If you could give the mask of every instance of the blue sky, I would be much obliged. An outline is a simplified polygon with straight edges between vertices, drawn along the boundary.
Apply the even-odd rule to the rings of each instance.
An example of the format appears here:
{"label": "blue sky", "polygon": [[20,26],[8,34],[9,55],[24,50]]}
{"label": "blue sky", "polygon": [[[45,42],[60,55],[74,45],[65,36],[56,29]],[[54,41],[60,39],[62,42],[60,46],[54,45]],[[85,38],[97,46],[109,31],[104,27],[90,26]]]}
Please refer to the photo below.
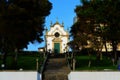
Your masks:
{"label": "blue sky", "polygon": [[[47,27],[49,31],[50,27],[51,20],[53,24],[54,23],[55,23],[58,19],[59,23],[63,24],[61,23],[64,22],[64,26],[65,30],[70,29],[70,27],[71,27],[73,23],[73,19],[76,15],[74,11],[74,10],[76,7],[76,6],[80,4],[80,0],[48,0],[52,3],[53,9],[52,7],[51,14],[50,15],[46,17],[46,20],[45,27]],[[39,47],[44,47],[45,43],[43,42],[41,43],[37,43],[31,44],[31,42],[28,46],[28,49],[26,50],[33,51],[37,51]],[[45,36],[41,37],[44,38],[44,37]]]}

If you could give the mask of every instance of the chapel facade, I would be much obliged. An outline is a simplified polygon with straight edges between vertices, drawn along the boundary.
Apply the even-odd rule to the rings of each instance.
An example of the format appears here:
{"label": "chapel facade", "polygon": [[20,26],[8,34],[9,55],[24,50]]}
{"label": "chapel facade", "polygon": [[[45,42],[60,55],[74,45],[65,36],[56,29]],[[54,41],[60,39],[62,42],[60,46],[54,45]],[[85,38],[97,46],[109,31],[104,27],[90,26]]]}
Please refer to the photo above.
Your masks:
{"label": "chapel facade", "polygon": [[61,25],[57,20],[56,23],[52,24],[51,22],[50,29],[51,30],[47,30],[45,35],[46,49],[47,51],[53,53],[57,54],[66,53],[64,52],[68,51],[69,48],[67,44],[69,41],[69,35],[68,31],[65,31],[64,28],[64,24],[62,23]]}

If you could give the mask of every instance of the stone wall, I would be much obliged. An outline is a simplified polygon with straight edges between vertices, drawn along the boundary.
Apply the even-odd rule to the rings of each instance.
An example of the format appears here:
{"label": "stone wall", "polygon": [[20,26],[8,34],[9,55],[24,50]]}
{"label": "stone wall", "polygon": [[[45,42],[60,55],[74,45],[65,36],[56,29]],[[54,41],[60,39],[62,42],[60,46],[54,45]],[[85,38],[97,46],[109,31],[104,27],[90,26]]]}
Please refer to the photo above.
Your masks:
{"label": "stone wall", "polygon": [[0,80],[41,80],[41,74],[35,71],[0,71]]}
{"label": "stone wall", "polygon": [[100,71],[102,72],[70,72],[70,74],[68,76],[68,80],[120,80],[120,72],[118,72],[116,71],[117,72],[112,71],[114,72],[110,71],[104,71],[106,72]]}

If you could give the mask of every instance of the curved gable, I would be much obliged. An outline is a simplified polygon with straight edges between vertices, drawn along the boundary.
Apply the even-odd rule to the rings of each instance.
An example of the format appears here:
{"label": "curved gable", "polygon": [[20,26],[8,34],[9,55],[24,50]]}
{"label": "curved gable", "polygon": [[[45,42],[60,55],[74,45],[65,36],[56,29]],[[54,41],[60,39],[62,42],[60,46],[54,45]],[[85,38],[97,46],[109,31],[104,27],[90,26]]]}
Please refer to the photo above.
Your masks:
{"label": "curved gable", "polygon": [[45,37],[46,39],[47,50],[50,50],[54,52],[57,46],[58,51],[60,51],[60,53],[65,53],[63,52],[68,51],[68,47],[67,44],[69,40],[67,39],[69,39],[69,35],[67,31],[64,30],[64,27],[62,23],[62,25],[57,22],[56,23],[52,25],[51,23],[50,30],[48,31],[47,32]]}
{"label": "curved gable", "polygon": [[53,35],[57,32],[59,32],[61,36],[62,35],[68,35],[68,32],[65,31],[63,25],[62,25],[57,22],[50,27],[50,32],[49,30],[47,35]]}

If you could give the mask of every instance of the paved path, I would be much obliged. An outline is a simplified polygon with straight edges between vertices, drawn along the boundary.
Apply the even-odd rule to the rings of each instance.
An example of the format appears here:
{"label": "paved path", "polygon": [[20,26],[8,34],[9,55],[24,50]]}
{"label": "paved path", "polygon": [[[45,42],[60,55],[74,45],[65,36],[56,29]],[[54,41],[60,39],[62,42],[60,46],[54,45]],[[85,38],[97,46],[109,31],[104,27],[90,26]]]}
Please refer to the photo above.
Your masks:
{"label": "paved path", "polygon": [[53,58],[50,57],[47,62],[47,63],[44,73],[44,78],[43,76],[44,79],[42,80],[68,80],[67,76],[68,77],[67,75],[69,74],[70,70],[67,64],[66,59],[62,57],[58,58],[55,57]]}

